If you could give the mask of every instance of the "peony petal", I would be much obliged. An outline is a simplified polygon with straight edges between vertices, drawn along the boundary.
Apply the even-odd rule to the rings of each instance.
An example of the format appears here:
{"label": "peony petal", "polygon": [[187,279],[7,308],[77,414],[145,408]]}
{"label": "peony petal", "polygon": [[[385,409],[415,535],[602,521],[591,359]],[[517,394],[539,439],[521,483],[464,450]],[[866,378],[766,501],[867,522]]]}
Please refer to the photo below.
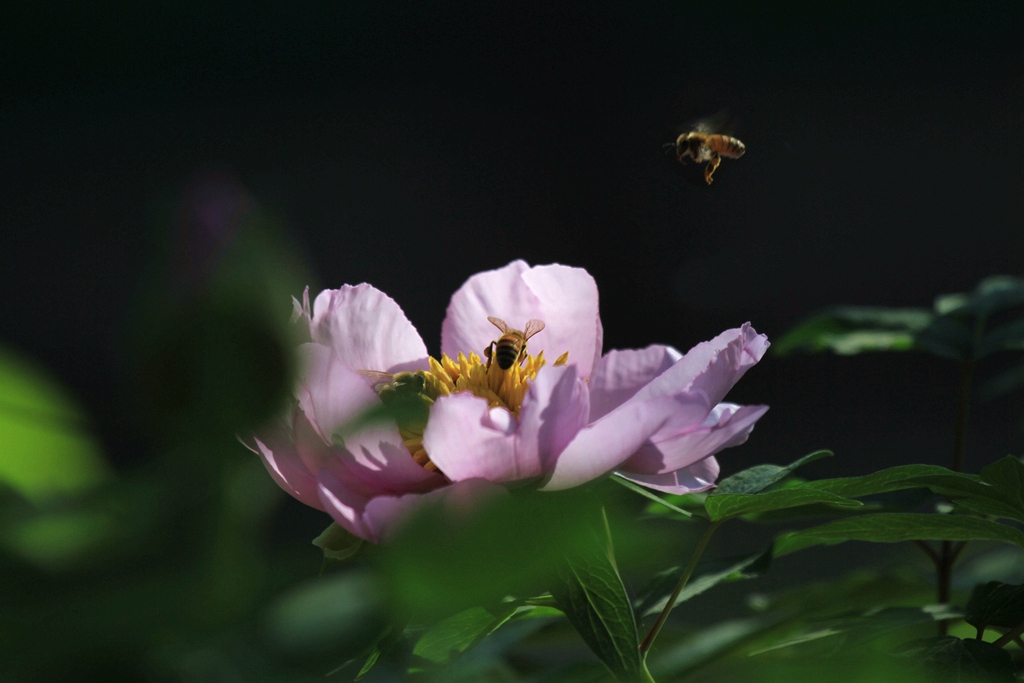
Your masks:
{"label": "peony petal", "polygon": [[387,542],[393,539],[410,517],[425,506],[441,504],[450,515],[470,515],[478,506],[496,496],[507,495],[507,491],[502,487],[481,479],[471,479],[454,483],[426,494],[409,494],[401,496],[380,496],[369,501],[365,508],[363,524],[375,542]]}
{"label": "peony petal", "polygon": [[680,409],[680,397],[663,396],[645,400],[630,400],[598,421],[580,430],[578,434],[558,457],[551,475],[541,488],[548,490],[559,490],[577,486],[602,476],[615,469],[634,453]]}
{"label": "peony petal", "polygon": [[361,429],[358,433],[344,437],[343,453],[334,466],[335,472],[341,465],[353,476],[375,491],[393,493],[420,492],[432,489],[445,483],[444,477],[437,473],[426,470],[416,462],[402,440],[397,428],[392,424],[379,424]]}
{"label": "peony petal", "polygon": [[367,496],[354,491],[352,486],[342,477],[330,469],[325,468],[318,473],[317,480],[317,493],[322,504],[320,508],[325,510],[337,523],[355,535],[374,542],[379,541],[363,522],[365,508],[370,499]]}
{"label": "peony petal", "polygon": [[768,410],[768,406],[741,406],[729,403],[721,403],[713,409],[702,425],[685,432],[673,434],[665,427],[660,430],[629,459],[619,468],[623,472],[653,475],[668,473],[687,467],[725,449],[745,442],[757,422]]}
{"label": "peony petal", "polygon": [[626,472],[617,472],[620,476],[645,487],[673,494],[683,494],[704,491],[713,487],[719,473],[719,466],[717,460],[713,457],[708,457],[685,468],[672,472],[651,475]]}
{"label": "peony petal", "polygon": [[293,307],[293,311],[291,317],[291,323],[297,325],[298,329],[298,340],[302,343],[306,343],[312,341],[312,315],[309,294],[309,287],[307,286],[304,291],[301,304],[297,298],[292,297]]}
{"label": "peony petal", "polygon": [[699,391],[707,395],[709,407],[719,404],[727,393],[746,371],[761,359],[769,345],[766,336],[758,334],[746,323],[739,328],[728,330],[709,341],[696,345],[677,362],[637,393],[638,397],[646,398],[656,396],[674,394],[683,391]]}
{"label": "peony petal", "polygon": [[644,349],[636,350],[612,350],[599,360],[589,380],[590,400],[591,409],[590,421],[595,421],[613,410],[635,395],[640,389],[651,382],[682,358],[682,354],[670,346],[652,345]]}
{"label": "peony petal", "polygon": [[516,436],[516,448],[517,458],[520,462],[536,464],[537,471],[531,477],[551,471],[557,457],[587,423],[590,411],[588,390],[585,382],[577,376],[576,365],[558,367],[544,366],[526,392],[520,413],[520,424]]}
{"label": "peony petal", "polygon": [[[533,267],[522,275],[523,279],[541,301],[543,313],[541,318],[551,327],[538,334],[537,349],[549,348],[548,355],[553,359],[568,350],[570,362],[575,363],[581,377],[588,378],[594,366],[600,358],[603,344],[603,328],[600,321],[598,289],[596,282],[586,270],[555,264]],[[540,338],[547,331],[548,337]]]}
{"label": "peony petal", "polygon": [[397,303],[381,291],[366,283],[355,286],[346,285],[336,290],[324,290],[314,300],[311,328],[313,341],[329,346],[341,361],[354,370],[367,370],[392,373],[404,370],[428,369],[427,350],[420,336]]}
{"label": "peony petal", "polygon": [[576,363],[580,377],[587,378],[600,355],[602,341],[596,282],[585,270],[556,264],[531,268],[524,261],[518,260],[500,269],[479,273],[473,276],[453,295],[442,329],[442,352],[454,357],[460,352],[481,352],[500,336],[500,332],[487,320],[490,315],[500,318],[513,328],[522,330],[529,319],[541,319],[547,326],[527,343],[532,354],[542,351],[552,360],[568,350],[570,363]]}
{"label": "peony petal", "polygon": [[329,467],[339,454],[332,445],[327,443],[311,423],[302,409],[295,410],[292,426],[292,437],[295,449],[308,472],[316,473],[325,467]]}
{"label": "peony petal", "polygon": [[304,465],[293,445],[289,443],[283,434],[252,438],[253,444],[242,442],[246,447],[259,455],[264,465],[277,484],[288,493],[305,504],[318,509],[324,509],[318,496],[316,479]]}
{"label": "peony petal", "polygon": [[[440,485],[444,481],[440,475],[426,471],[414,461],[394,424],[378,424],[360,429],[357,433],[345,436],[341,444],[335,435],[338,429],[379,403],[379,398],[362,377],[339,360],[332,350],[322,344],[306,344],[299,348],[306,365],[303,379],[297,392],[300,408],[306,421],[297,418],[294,426],[299,452],[310,471],[317,472],[320,468],[329,467],[337,473],[343,468],[363,484],[365,493],[421,491]],[[307,432],[306,420],[323,444],[318,446]]]}
{"label": "peony petal", "polygon": [[457,481],[481,478],[492,482],[511,481],[540,474],[538,463],[522,463],[517,460],[515,438],[516,421],[508,411],[501,407],[490,408],[486,400],[469,393],[461,393],[439,398],[433,406],[423,437],[423,445],[430,458],[450,480]]}
{"label": "peony petal", "polygon": [[298,350],[299,361],[303,368],[296,396],[304,413],[325,442],[330,443],[334,432],[340,427],[359,416],[370,408],[379,405],[379,398],[364,378],[343,362],[330,347],[316,343],[302,344]]}

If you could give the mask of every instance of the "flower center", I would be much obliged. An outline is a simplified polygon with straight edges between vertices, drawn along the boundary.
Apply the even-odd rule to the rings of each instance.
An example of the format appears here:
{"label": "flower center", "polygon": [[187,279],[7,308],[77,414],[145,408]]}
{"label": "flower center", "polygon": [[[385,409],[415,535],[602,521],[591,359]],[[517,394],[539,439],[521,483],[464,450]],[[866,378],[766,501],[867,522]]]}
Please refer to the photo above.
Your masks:
{"label": "flower center", "polygon": [[[466,357],[461,351],[455,360],[444,354],[439,361],[430,356],[430,371],[396,373],[392,382],[378,387],[378,392],[383,403],[398,406],[397,401],[402,401],[400,408],[396,410],[396,422],[403,440],[415,461],[429,471],[438,471],[437,467],[430,459],[423,446],[423,435],[426,425],[430,406],[440,397],[462,392],[469,392],[487,400],[491,408],[498,407],[506,409],[518,419],[523,399],[529,386],[546,362],[542,351],[535,356],[528,354],[522,364],[514,363],[507,369],[502,369],[497,362],[486,362],[473,351]],[[555,366],[565,365],[569,356],[567,351],[554,362]]]}

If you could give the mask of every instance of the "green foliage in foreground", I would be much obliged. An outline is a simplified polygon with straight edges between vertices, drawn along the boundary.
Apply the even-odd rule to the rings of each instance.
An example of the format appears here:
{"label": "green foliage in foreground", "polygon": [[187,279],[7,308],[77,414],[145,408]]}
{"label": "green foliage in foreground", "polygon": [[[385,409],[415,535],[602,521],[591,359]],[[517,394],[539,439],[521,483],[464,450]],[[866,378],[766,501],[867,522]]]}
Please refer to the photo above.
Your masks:
{"label": "green foliage in foreground", "polygon": [[[371,546],[305,508],[302,530],[270,531],[283,497],[256,460],[225,435],[272,414],[287,383],[286,335],[265,311],[281,278],[260,240],[241,244],[201,299],[160,307],[166,317],[145,324],[141,379],[152,391],[140,405],[165,442],[138,470],[115,475],[105,466],[81,408],[46,374],[7,353],[0,360],[0,465],[0,678],[18,683],[92,680],[297,682],[301,681],[598,683],[603,682],[740,681],[840,683],[1020,680],[1024,664],[1024,462],[1004,456],[972,475],[935,465],[907,465],[840,479],[803,478],[828,451],[816,451],[785,465],[762,464],[723,478],[712,492],[673,497],[652,492],[615,476],[586,489],[555,494],[523,489],[482,506],[472,517],[450,518],[443,509],[424,509],[388,547]],[[920,350],[955,359],[966,369],[990,355],[1022,349],[1024,292],[1020,280],[998,277],[968,295],[939,298],[933,310],[835,309],[794,331],[775,347],[779,350]],[[808,571],[816,554],[847,552],[858,543],[889,558],[840,575],[765,591],[768,580]],[[229,366],[232,387],[226,392],[215,367],[228,360],[216,339],[249,340]],[[948,600],[939,601],[930,559],[946,569]],[[739,555],[721,553],[714,542],[728,534]],[[196,393],[177,394],[178,380],[192,383]],[[244,313],[219,317],[227,307]]]}

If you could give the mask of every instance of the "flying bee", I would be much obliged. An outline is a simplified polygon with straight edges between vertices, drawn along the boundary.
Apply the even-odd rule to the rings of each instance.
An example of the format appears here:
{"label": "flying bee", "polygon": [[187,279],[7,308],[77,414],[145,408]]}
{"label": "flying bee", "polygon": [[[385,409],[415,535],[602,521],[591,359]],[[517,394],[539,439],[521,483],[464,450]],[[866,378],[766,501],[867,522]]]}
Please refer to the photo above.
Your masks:
{"label": "flying bee", "polygon": [[695,124],[693,130],[680,134],[675,143],[668,143],[665,147],[674,147],[678,162],[686,164],[685,157],[689,156],[698,163],[708,162],[704,174],[706,183],[710,185],[712,181],[712,176],[719,165],[722,157],[737,158],[741,157],[745,151],[745,146],[739,139],[720,133],[714,132],[707,121],[702,121]]}
{"label": "flying bee", "polygon": [[507,370],[515,363],[520,362],[526,358],[527,346],[527,341],[545,328],[545,322],[533,318],[527,322],[524,330],[520,331],[509,327],[504,321],[497,317],[489,316],[488,320],[501,331],[502,335],[485,349],[484,353],[488,360],[489,368],[492,357],[497,360],[498,366],[503,370]]}

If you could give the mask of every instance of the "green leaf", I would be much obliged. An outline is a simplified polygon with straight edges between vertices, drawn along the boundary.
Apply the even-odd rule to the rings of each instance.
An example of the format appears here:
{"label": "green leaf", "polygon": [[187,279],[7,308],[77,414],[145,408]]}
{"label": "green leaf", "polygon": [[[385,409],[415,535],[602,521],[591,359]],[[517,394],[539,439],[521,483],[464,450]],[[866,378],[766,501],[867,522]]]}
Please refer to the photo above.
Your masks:
{"label": "green leaf", "polygon": [[939,357],[954,360],[965,360],[973,357],[975,339],[973,327],[968,325],[965,321],[947,316],[938,316],[926,328],[915,334],[915,343],[917,347]]}
{"label": "green leaf", "polygon": [[354,535],[336,523],[332,523],[318,536],[312,541],[313,545],[320,547],[323,553],[325,562],[340,562],[354,557],[364,546],[364,540]]}
{"label": "green leaf", "polygon": [[84,415],[77,403],[66,390],[38,366],[0,347],[0,485],[7,485],[32,503],[41,503],[52,498],[84,491],[108,480],[110,473],[96,442],[90,433]]}
{"label": "green leaf", "polygon": [[616,474],[612,474],[611,480],[631,490],[652,501],[656,505],[681,515],[689,519],[696,517],[694,513],[681,508],[675,505],[650,491]]}
{"label": "green leaf", "polygon": [[802,457],[787,466],[781,466],[769,464],[758,465],[721,480],[712,495],[731,494],[753,494],[758,493],[787,477],[796,469],[806,464],[825,457],[830,457],[834,455],[830,450],[818,450]]}
{"label": "green leaf", "polygon": [[948,540],[953,541],[990,540],[1016,544],[1024,548],[1024,533],[1013,527],[988,520],[970,516],[905,513],[883,513],[831,522],[824,525],[782,535],[776,539],[774,550],[776,558],[815,545],[830,545],[851,540],[857,540],[888,543],[915,540]]}
{"label": "green leaf", "polygon": [[568,556],[559,571],[560,582],[552,592],[557,604],[589,647],[613,673],[617,680],[627,683],[648,680],[649,676],[639,650],[639,642],[636,623],[630,600],[618,571],[608,534],[594,533],[594,545],[585,551]]}
{"label": "green leaf", "polygon": [[892,632],[924,624],[961,618],[962,614],[948,605],[930,605],[921,607],[895,607],[873,608],[853,614],[847,614],[824,620],[816,620],[811,629],[750,653],[754,655],[787,648],[841,634],[846,634],[842,642],[843,647],[855,647],[881,638]]}
{"label": "green leaf", "polygon": [[938,295],[933,302],[933,309],[937,314],[942,316],[959,311],[969,302],[969,295],[962,293],[951,293],[953,294]]}
{"label": "green leaf", "polygon": [[1009,653],[1005,650],[990,643],[975,639],[965,640],[951,636],[943,636],[915,643],[903,652],[902,656],[913,658],[921,662],[929,669],[941,676],[938,681],[968,681],[1000,683],[1015,683],[1014,666]]}
{"label": "green leaf", "polygon": [[413,654],[438,665],[447,664],[459,655],[475,645],[506,622],[516,613],[518,606],[514,603],[506,603],[490,610],[480,607],[475,607],[465,610],[446,619],[428,629],[415,644]]}
{"label": "green leaf", "polygon": [[748,514],[759,513],[813,504],[827,504],[842,507],[857,507],[862,506],[861,502],[853,500],[824,491],[794,487],[761,494],[726,494],[709,496],[704,503],[710,519],[714,522]]}
{"label": "green leaf", "polygon": [[[508,595],[535,595],[547,589],[556,578],[556,567],[565,555],[592,544],[588,527],[600,514],[600,503],[594,491],[581,489],[554,492],[517,491],[510,495],[497,495],[478,502],[471,515],[443,505],[421,507],[405,524],[388,546],[375,548],[373,560],[379,567],[399,608],[423,619],[441,619],[474,606],[495,604]],[[633,520],[624,520],[622,524],[631,525]]]}
{"label": "green leaf", "polygon": [[[756,553],[737,558],[707,561],[699,564],[691,577],[678,596],[676,605],[703,593],[721,583],[757,578],[767,572],[771,562],[772,554],[770,549],[762,553]],[[667,604],[669,597],[684,572],[685,566],[678,566],[659,573],[638,596],[639,604],[637,610],[642,619],[661,612]]]}
{"label": "green leaf", "polygon": [[0,525],[0,547],[34,564],[53,571],[76,565],[80,567],[90,554],[98,554],[120,540],[123,525],[117,516],[106,510],[75,510],[49,512],[33,515],[23,520]]}
{"label": "green leaf", "polygon": [[[951,499],[964,508],[977,513],[1012,519],[1024,520],[1024,501],[1020,492],[1024,487],[1024,475],[1019,470],[1024,468],[1019,462],[1012,458],[1005,458],[983,471],[989,472],[990,481],[981,476],[954,472],[938,466],[926,465],[909,465],[892,468],[860,477],[831,479],[806,482],[792,486],[789,490],[808,489],[825,491],[848,498],[853,498],[911,488],[927,488],[938,494]],[[1001,482],[1002,486],[995,486],[996,482]]]}
{"label": "green leaf", "polygon": [[910,488],[927,487],[924,477],[950,475],[974,482],[981,481],[978,476],[955,473],[943,467],[932,465],[907,465],[887,469],[867,475],[857,477],[837,478],[805,482],[792,487],[820,490],[848,498],[854,498]]}
{"label": "green leaf", "polygon": [[702,627],[692,636],[681,642],[666,647],[660,646],[655,650],[656,658],[651,659],[651,673],[659,679],[683,680],[685,676],[727,655],[742,645],[763,635],[775,628],[783,619],[778,615],[761,615],[756,617],[726,621]]}
{"label": "green leaf", "polygon": [[[665,494],[658,496],[659,500],[650,502],[644,509],[645,514],[678,519],[673,513],[673,508],[681,509],[690,515],[683,520],[688,520],[695,517],[701,519],[705,519],[704,503],[709,494],[705,491],[686,494]],[[662,503],[668,503],[672,508],[667,507]]]}
{"label": "green leaf", "polygon": [[785,355],[797,350],[812,352],[830,350],[841,355],[852,355],[869,351],[905,351],[915,348],[915,334],[925,329],[934,319],[934,314],[926,309],[867,307],[835,307],[821,312],[804,321],[773,343],[773,351],[779,355]]}
{"label": "green leaf", "polygon": [[1024,318],[992,328],[984,335],[978,345],[975,357],[980,358],[1004,350],[1019,350],[1024,349]]}
{"label": "green leaf", "polygon": [[528,605],[521,605],[511,618],[509,622],[515,622],[533,619],[541,619],[560,618],[565,616],[563,612],[555,607],[546,605]]}
{"label": "green leaf", "polygon": [[285,651],[297,655],[306,655],[329,652],[336,655],[354,656],[367,650],[384,627],[383,620],[384,609],[380,597],[380,587],[369,573],[349,571],[307,582],[289,591],[271,607],[267,620],[267,632],[270,642]]}
{"label": "green leaf", "polygon": [[977,316],[989,317],[996,313],[1013,308],[1024,306],[1024,279],[1010,276],[999,275],[987,278],[981,282],[960,308],[954,312],[959,313],[965,313]]}
{"label": "green leaf", "polygon": [[[387,658],[405,638],[404,627],[399,623],[395,623],[386,628],[380,635],[374,643],[362,666],[354,679],[358,681],[365,677],[376,665],[382,656]],[[350,662],[346,663],[325,675],[330,676],[347,667]]]}
{"label": "green leaf", "polygon": [[1023,515],[1016,518],[1020,521],[1024,521],[1024,463],[1010,455],[996,462],[983,468],[981,472],[981,478],[997,490],[1002,495],[1002,499],[1009,505],[1018,509]]}
{"label": "green leaf", "polygon": [[1006,628],[1012,628],[1024,622],[1024,585],[1011,585],[996,581],[976,586],[967,605],[965,619],[970,624],[981,630],[990,626]]}

